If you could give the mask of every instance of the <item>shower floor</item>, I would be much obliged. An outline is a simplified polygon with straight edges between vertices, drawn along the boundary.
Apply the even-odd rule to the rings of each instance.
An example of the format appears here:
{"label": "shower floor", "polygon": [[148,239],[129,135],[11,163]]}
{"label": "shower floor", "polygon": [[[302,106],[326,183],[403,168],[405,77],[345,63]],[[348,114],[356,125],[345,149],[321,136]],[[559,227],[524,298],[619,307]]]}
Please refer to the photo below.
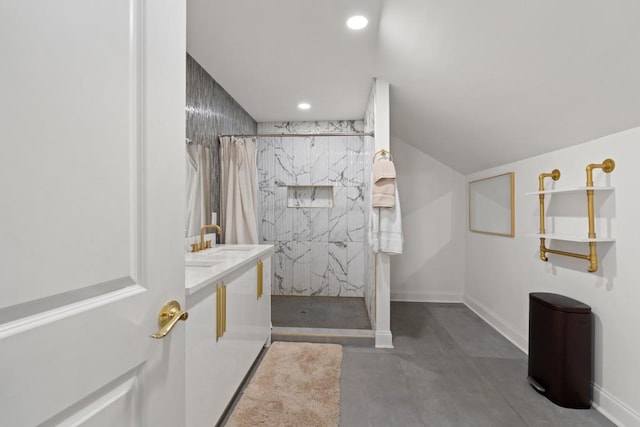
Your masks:
{"label": "shower floor", "polygon": [[337,329],[372,329],[365,303],[364,298],[352,297],[295,296],[280,296],[272,295],[271,299],[272,307],[272,323],[274,327],[324,328]]}

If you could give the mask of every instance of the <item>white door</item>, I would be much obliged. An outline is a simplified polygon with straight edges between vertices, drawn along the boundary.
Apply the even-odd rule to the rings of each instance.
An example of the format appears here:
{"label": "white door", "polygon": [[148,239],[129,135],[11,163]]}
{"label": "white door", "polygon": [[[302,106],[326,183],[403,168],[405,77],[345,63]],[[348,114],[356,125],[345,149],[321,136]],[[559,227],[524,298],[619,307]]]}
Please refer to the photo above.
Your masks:
{"label": "white door", "polygon": [[184,304],[183,244],[185,55],[185,0],[1,0],[0,7],[0,425],[12,426],[57,425],[126,426],[183,426],[184,420],[184,323],[180,321],[164,340],[151,339],[149,335],[157,330],[158,311],[165,301],[175,299]]}

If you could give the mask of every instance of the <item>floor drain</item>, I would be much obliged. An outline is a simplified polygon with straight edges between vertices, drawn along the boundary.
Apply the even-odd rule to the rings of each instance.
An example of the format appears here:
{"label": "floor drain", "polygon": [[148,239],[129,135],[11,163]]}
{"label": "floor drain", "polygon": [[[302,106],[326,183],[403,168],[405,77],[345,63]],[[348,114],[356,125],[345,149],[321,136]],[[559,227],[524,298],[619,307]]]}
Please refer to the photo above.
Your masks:
{"label": "floor drain", "polygon": [[308,310],[301,310],[300,313],[303,314],[308,314]]}

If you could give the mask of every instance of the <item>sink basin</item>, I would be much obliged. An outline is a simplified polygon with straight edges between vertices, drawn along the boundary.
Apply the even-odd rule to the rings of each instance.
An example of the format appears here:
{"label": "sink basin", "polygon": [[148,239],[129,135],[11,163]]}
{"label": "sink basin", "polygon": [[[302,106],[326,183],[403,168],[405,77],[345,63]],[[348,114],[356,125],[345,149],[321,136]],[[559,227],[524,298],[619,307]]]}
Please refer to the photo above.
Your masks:
{"label": "sink basin", "polygon": [[248,245],[245,246],[241,245],[221,245],[195,253],[185,253],[185,267],[211,267],[224,262],[239,258],[244,257],[244,253],[252,250],[256,247]]}
{"label": "sink basin", "polygon": [[210,267],[220,263],[224,261],[225,257],[221,254],[218,248],[209,249],[195,253],[185,253],[185,266],[189,267],[200,266]]}
{"label": "sink basin", "polygon": [[236,252],[241,251],[241,252],[253,250],[254,248],[255,247],[247,246],[231,246],[225,247],[223,244],[222,247],[219,252]]}
{"label": "sink basin", "polygon": [[185,267],[212,267],[225,261],[223,259],[205,258],[197,259],[189,258],[185,258]]}

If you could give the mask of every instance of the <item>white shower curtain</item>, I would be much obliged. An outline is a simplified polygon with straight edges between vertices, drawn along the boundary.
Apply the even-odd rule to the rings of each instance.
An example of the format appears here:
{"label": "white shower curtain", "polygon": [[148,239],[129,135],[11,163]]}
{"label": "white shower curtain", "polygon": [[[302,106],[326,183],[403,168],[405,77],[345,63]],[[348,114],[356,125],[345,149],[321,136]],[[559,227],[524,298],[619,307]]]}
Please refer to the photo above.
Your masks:
{"label": "white shower curtain", "polygon": [[257,224],[257,168],[256,161],[257,149],[256,138],[220,137],[221,204],[222,226],[225,243],[258,244]]}
{"label": "white shower curtain", "polygon": [[186,206],[185,229],[185,236],[194,236],[198,235],[202,226],[208,223],[211,216],[210,195],[210,175],[209,148],[202,145],[190,144],[186,144],[186,166],[187,170],[186,191]]}

